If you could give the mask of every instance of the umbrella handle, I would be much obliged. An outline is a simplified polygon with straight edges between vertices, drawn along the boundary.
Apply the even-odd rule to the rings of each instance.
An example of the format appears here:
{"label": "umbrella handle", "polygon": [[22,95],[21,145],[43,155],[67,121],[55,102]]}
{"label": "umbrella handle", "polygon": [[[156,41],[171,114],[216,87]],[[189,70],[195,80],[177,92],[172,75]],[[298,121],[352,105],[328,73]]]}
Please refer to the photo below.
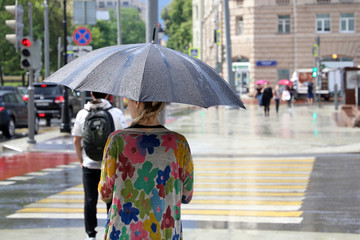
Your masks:
{"label": "umbrella handle", "polygon": [[156,24],[154,24],[153,31],[153,35],[151,43],[155,43],[155,38],[156,28]]}

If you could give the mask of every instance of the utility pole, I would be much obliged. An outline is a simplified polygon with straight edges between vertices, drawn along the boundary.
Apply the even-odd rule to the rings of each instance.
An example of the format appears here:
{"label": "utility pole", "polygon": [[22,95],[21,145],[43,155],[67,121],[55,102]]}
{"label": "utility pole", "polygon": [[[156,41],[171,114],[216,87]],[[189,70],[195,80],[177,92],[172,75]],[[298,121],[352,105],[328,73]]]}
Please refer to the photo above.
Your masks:
{"label": "utility pole", "polygon": [[296,5],[296,0],[293,0],[293,17],[294,27],[293,31],[294,39],[294,47],[293,51],[294,57],[293,61],[294,67],[294,72],[298,71],[297,70],[297,41],[296,37],[297,29],[297,22]]}
{"label": "utility pole", "polygon": [[226,57],[227,71],[229,82],[229,84],[232,90],[236,93],[236,90],[234,80],[234,74],[232,71],[232,52],[231,47],[230,30],[230,26],[229,7],[228,0],[224,0],[223,3],[224,11],[224,15],[226,43]]}
{"label": "utility pole", "polygon": [[[33,83],[34,75],[34,71],[32,67],[28,68],[29,74],[28,95],[29,96],[28,103],[28,138],[27,142],[31,144],[35,144],[36,142],[34,138],[35,132],[34,126],[35,122],[34,100],[34,90]],[[32,13],[33,15],[32,7],[32,3],[28,3],[28,10],[29,30],[29,35],[31,39],[33,39],[32,26]]]}
{"label": "utility pole", "polygon": [[[117,26],[118,36],[117,41],[118,45],[121,45],[122,41],[121,40],[122,35],[121,28],[121,11],[120,13],[121,5],[121,0],[117,0]],[[121,95],[119,98],[120,108],[123,113],[124,111],[124,105],[123,98]]]}
{"label": "utility pole", "polygon": [[[146,31],[146,42],[151,42],[153,37],[153,30],[154,24],[157,28],[158,24],[158,0],[147,0],[147,12]],[[156,31],[154,42],[157,43],[158,37],[157,38],[158,33]]]}
{"label": "utility pole", "polygon": [[47,0],[44,0],[44,39],[44,54],[45,54],[44,58],[45,62],[45,78],[46,78],[50,75],[50,71],[49,52],[49,29],[48,10],[48,5]]}
{"label": "utility pole", "polygon": [[[64,101],[62,106],[61,119],[60,132],[66,132],[70,133],[71,132],[70,121],[69,111],[68,94],[68,89],[65,85],[63,89],[63,93]],[[64,47],[63,51],[64,57],[64,65],[68,64],[67,63],[67,28],[66,9],[66,0],[63,0],[63,12],[64,16],[63,17],[64,37]]]}

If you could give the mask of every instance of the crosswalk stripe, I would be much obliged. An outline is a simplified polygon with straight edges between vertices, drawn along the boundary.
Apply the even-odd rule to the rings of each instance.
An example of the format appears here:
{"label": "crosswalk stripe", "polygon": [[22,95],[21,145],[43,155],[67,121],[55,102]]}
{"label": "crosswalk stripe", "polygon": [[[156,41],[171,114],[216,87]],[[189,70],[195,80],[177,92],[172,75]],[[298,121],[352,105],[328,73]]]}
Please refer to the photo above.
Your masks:
{"label": "crosswalk stripe", "polygon": [[196,163],[203,163],[201,162],[208,163],[214,163],[212,162],[219,163],[227,163],[225,164],[232,163],[251,162],[251,163],[264,162],[311,162],[311,163],[315,162],[315,158],[295,158],[297,157],[285,158],[278,157],[272,158],[242,158],[238,159],[230,158],[218,158],[214,159],[208,158],[202,158],[194,157],[193,160]]}
{"label": "crosswalk stripe", "polygon": [[308,178],[262,178],[264,177],[259,178],[255,178],[237,177],[232,178],[222,177],[208,177],[196,176],[196,182],[236,182],[257,183],[304,183],[308,183]]}
{"label": "crosswalk stripe", "polygon": [[214,171],[218,171],[245,172],[245,171],[248,172],[309,172],[313,169],[309,168],[258,168],[254,167],[248,168],[230,167],[226,168],[213,167],[213,168],[208,167],[204,168],[196,167],[195,171],[201,172]]}
{"label": "crosswalk stripe", "polygon": [[301,185],[290,185],[292,186],[286,185],[254,185],[256,186],[248,185],[229,184],[195,184],[195,187],[198,188],[248,188],[271,189],[306,189],[307,186]]}
{"label": "crosswalk stripe", "polygon": [[272,192],[234,192],[230,191],[218,192],[209,192],[201,191],[197,191],[193,193],[195,196],[202,195],[207,195],[205,196],[214,195],[212,196],[218,195],[237,196],[281,196],[285,197],[286,196],[304,196],[305,194],[306,193],[289,192],[291,193]]}
{"label": "crosswalk stripe", "polygon": [[[195,171],[194,196],[190,204],[182,206],[182,220],[242,222],[298,224],[303,221],[301,208],[306,195],[307,188],[316,158],[294,158],[290,157],[278,158],[252,158],[230,159],[225,158],[213,159],[201,159],[194,157]],[[31,204],[9,216],[9,218],[60,218],[83,219],[84,187],[80,184]],[[99,199],[98,204],[98,219],[106,218],[106,208],[104,203]],[[65,164],[55,169],[67,168]],[[74,167],[80,163],[72,163]]]}
{"label": "crosswalk stripe", "polygon": [[257,177],[310,177],[310,174],[298,174],[278,173],[255,173],[257,172],[252,173],[248,173],[245,171],[241,173],[234,173],[230,171],[226,172],[219,173],[215,171],[213,172],[205,171],[203,172],[195,172],[196,176],[237,176],[242,175],[240,176]]}

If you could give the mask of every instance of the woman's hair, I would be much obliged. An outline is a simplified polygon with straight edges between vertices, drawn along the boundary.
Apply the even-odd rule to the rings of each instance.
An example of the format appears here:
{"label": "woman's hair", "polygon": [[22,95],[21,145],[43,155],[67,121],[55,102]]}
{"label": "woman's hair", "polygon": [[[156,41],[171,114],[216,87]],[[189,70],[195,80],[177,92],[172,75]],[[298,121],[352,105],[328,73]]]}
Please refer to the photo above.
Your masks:
{"label": "woman's hair", "polygon": [[144,106],[142,113],[132,121],[131,126],[133,126],[144,120],[148,119],[154,116],[161,111],[164,107],[166,103],[164,102],[143,102],[143,106]]}

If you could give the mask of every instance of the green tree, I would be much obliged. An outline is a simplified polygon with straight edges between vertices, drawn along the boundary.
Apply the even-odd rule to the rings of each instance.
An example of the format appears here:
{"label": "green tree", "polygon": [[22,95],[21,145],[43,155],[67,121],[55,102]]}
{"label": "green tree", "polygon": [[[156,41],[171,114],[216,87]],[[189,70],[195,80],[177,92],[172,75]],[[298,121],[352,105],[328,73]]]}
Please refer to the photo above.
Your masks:
{"label": "green tree", "polygon": [[[122,31],[121,40],[122,44],[141,43],[145,42],[145,23],[140,17],[138,10],[131,8],[121,8],[120,15],[121,13],[121,33]],[[116,12],[110,10],[110,21],[101,20],[97,21],[95,26],[89,26],[90,30],[92,34],[92,40],[91,44],[95,50],[96,49],[103,47],[115,45],[117,44],[117,19]]]}
{"label": "green tree", "polygon": [[187,48],[188,50],[189,45],[192,41],[192,0],[174,0],[162,10],[161,16],[165,23],[165,34],[167,34],[169,38],[167,42],[167,47],[180,51],[187,53]]}
{"label": "green tree", "polygon": [[[2,53],[0,56],[0,66],[2,66],[4,74],[11,75],[19,75],[26,71],[20,69],[20,51],[16,52],[14,46],[5,39],[5,35],[14,31],[4,24],[6,19],[15,19],[12,15],[6,12],[5,7],[7,5],[15,5],[15,0],[4,0],[0,2],[0,25],[0,32],[2,33],[0,36],[0,52]],[[63,37],[63,13],[62,0],[54,0],[48,1],[49,21],[50,65],[51,71],[55,71],[57,68],[57,58],[58,52],[57,46],[59,37]],[[22,4],[24,11],[23,19],[24,27],[24,36],[28,36],[29,32],[28,9],[28,2],[31,2],[33,6],[33,37],[36,39],[41,39],[44,46],[44,10],[43,1],[33,0],[18,0],[18,4]],[[70,24],[68,24],[68,34],[70,34],[72,29]],[[67,14],[67,21],[71,23],[71,18],[69,14]]]}

